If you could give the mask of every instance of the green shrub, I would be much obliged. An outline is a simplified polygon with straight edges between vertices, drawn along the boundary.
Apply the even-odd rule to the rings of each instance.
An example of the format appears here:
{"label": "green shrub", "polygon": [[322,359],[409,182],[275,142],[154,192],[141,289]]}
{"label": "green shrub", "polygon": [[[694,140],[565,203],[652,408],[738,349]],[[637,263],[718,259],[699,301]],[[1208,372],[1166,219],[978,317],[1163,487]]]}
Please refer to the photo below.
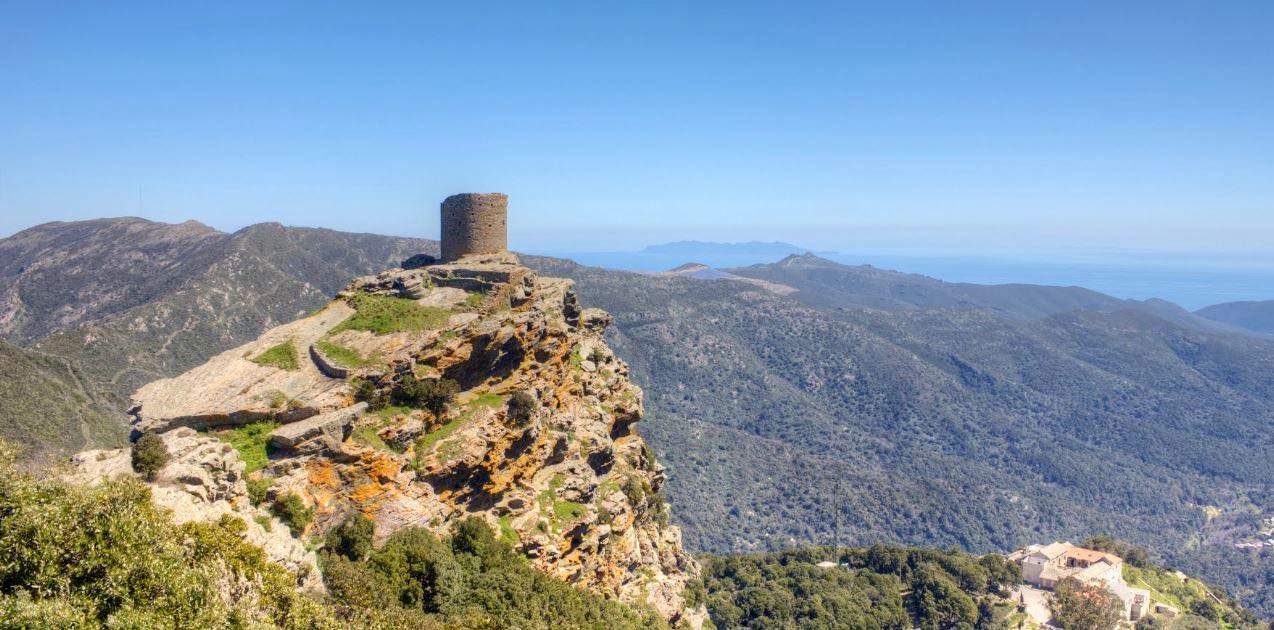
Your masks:
{"label": "green shrub", "polygon": [[424,408],[440,418],[447,408],[454,400],[459,391],[459,386],[455,381],[447,379],[419,379],[409,373],[403,376],[399,383],[395,386],[393,396],[395,402]]}
{"label": "green shrub", "polygon": [[354,513],[348,517],[339,525],[326,535],[325,548],[333,553],[350,560],[363,560],[371,553],[374,530],[373,522],[361,513]]}
{"label": "green shrub", "polygon": [[498,539],[490,526],[480,518],[472,517],[454,524],[451,537],[442,540],[424,528],[408,528],[395,533],[381,548],[373,551],[366,562],[353,562],[335,554],[325,555],[324,578],[332,598],[361,615],[373,610],[392,619],[411,621],[403,625],[440,625],[450,627],[565,628],[666,628],[666,624],[647,609],[636,609],[554,579],[533,569],[524,557],[512,551],[508,543]]}
{"label": "green shrub", "polygon": [[146,433],[133,443],[131,453],[131,462],[133,470],[144,476],[147,480],[153,480],[161,469],[169,462],[170,456],[163,441],[158,435],[151,433]]}
{"label": "green shrub", "polygon": [[351,384],[353,387],[353,396],[355,400],[368,403],[369,409],[374,411],[383,409],[389,406],[391,399],[389,395],[383,390],[377,387],[376,383],[368,379],[357,377],[351,380]]}
{"label": "green shrub", "polygon": [[526,426],[539,408],[539,404],[535,397],[525,391],[520,391],[513,394],[508,401],[508,416],[513,426],[520,427]]}
{"label": "green shrub", "polygon": [[263,366],[274,367],[286,370],[295,370],[299,368],[298,354],[293,341],[289,339],[268,349],[251,361]]}
{"label": "green shrub", "polygon": [[[327,609],[295,592],[296,576],[265,560],[262,550],[239,539],[245,523],[233,516],[216,523],[190,523],[177,527],[151,503],[149,488],[135,480],[109,481],[93,486],[76,486],[53,480],[37,480],[14,471],[11,453],[0,443],[0,627],[29,628],[217,628],[240,627],[335,628],[338,623]],[[236,588],[220,592],[217,584],[237,584]]]}
{"label": "green shrub", "polygon": [[267,500],[267,494],[269,489],[273,484],[273,479],[264,477],[258,478],[250,478],[246,480],[247,492],[250,502],[254,506],[258,506],[264,504]]}
{"label": "green shrub", "polygon": [[299,536],[313,519],[314,515],[312,510],[306,506],[299,496],[290,493],[277,498],[271,507],[272,513],[288,526],[294,536]]}

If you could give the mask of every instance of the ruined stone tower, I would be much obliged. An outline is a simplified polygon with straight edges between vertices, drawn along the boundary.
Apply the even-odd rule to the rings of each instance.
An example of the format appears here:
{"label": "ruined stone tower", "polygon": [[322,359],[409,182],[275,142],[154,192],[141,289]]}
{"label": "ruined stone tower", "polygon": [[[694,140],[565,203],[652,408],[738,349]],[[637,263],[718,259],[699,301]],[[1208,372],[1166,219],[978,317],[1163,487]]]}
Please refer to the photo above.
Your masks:
{"label": "ruined stone tower", "polygon": [[441,204],[441,254],[443,262],[452,262],[465,255],[499,253],[507,250],[507,195],[500,193],[463,193],[447,197]]}

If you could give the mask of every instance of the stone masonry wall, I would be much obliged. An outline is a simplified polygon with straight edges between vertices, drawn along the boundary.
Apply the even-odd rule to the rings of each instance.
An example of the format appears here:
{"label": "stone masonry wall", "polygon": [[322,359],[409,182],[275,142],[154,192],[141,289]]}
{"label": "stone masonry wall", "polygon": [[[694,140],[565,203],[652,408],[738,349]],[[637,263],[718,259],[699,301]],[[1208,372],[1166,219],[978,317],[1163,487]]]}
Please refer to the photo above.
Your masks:
{"label": "stone masonry wall", "polygon": [[464,193],[447,197],[441,204],[441,253],[443,262],[452,262],[467,254],[490,254],[507,250],[507,195],[500,193]]}

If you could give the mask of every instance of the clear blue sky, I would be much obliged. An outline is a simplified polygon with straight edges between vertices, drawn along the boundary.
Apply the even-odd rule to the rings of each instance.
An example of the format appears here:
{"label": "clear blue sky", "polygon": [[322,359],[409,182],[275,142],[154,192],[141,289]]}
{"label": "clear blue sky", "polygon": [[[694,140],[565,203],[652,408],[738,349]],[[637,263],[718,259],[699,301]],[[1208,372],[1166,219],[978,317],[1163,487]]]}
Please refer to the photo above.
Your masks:
{"label": "clear blue sky", "polygon": [[512,244],[527,249],[608,249],[681,238],[786,239],[828,249],[855,245],[961,247],[1092,245],[1161,248],[1274,247],[1274,2],[803,2],[367,3],[21,3],[0,1],[0,235],[49,221],[131,214],[172,222],[193,218],[228,231],[261,221],[430,237],[437,235],[437,203],[450,192],[499,190],[511,194]]}

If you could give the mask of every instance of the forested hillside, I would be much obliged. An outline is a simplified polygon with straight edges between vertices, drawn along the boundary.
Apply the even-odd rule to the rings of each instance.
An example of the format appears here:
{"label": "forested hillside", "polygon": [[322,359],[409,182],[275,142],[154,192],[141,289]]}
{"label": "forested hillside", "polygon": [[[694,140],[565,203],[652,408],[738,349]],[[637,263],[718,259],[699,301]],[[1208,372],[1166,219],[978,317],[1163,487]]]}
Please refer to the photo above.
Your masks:
{"label": "forested hillside", "polygon": [[[577,280],[581,301],[614,314],[611,342],[646,392],[648,413],[640,428],[669,467],[668,495],[691,548],[721,552],[831,542],[838,525],[844,542],[954,545],[976,551],[1009,550],[1029,542],[1109,533],[1151,548],[1159,559],[1227,586],[1248,605],[1274,612],[1273,550],[1232,547],[1273,511],[1274,350],[1268,341],[1204,329],[1162,304],[1133,304],[1078,289],[1035,287],[981,289],[873,269],[868,289],[840,288],[835,279],[856,274],[822,260],[805,270],[752,268],[733,271],[797,288],[787,297],[744,282],[611,272],[551,259],[523,257],[532,267]],[[42,418],[43,442],[82,434],[83,417],[121,412],[134,386],[179,372],[320,304],[352,276],[379,271],[420,250],[435,251],[437,242],[260,225],[229,235],[205,236],[197,226],[149,226],[144,239],[90,239],[94,231],[122,229],[110,221],[40,226],[39,247],[0,243],[9,338],[66,363],[90,395],[68,397],[76,406]],[[158,247],[164,231],[199,265],[161,264],[99,297],[79,277]],[[70,327],[43,335],[30,322],[61,313]],[[50,267],[36,264],[50,256],[64,262]],[[102,307],[81,309],[85,294]],[[863,305],[863,294],[888,300]]]}
{"label": "forested hillside", "polygon": [[[582,299],[616,314],[614,346],[632,363],[635,379],[646,388],[651,419],[644,428],[670,470],[670,494],[692,545],[714,551],[777,548],[796,543],[831,542],[838,523],[845,541],[953,545],[974,550],[1005,550],[1035,541],[1113,534],[1148,546],[1163,560],[1225,583],[1252,604],[1271,606],[1266,576],[1274,562],[1270,550],[1234,550],[1234,533],[1251,527],[1253,515],[1272,513],[1274,397],[1274,345],[1247,336],[1211,333],[1170,322],[1139,309],[1061,312],[1032,318],[1003,316],[983,308],[819,308],[739,282],[608,272],[545,259],[536,263],[579,281]],[[752,274],[810,292],[792,276]],[[1058,302],[1048,288],[1036,287],[1047,303]]]}

